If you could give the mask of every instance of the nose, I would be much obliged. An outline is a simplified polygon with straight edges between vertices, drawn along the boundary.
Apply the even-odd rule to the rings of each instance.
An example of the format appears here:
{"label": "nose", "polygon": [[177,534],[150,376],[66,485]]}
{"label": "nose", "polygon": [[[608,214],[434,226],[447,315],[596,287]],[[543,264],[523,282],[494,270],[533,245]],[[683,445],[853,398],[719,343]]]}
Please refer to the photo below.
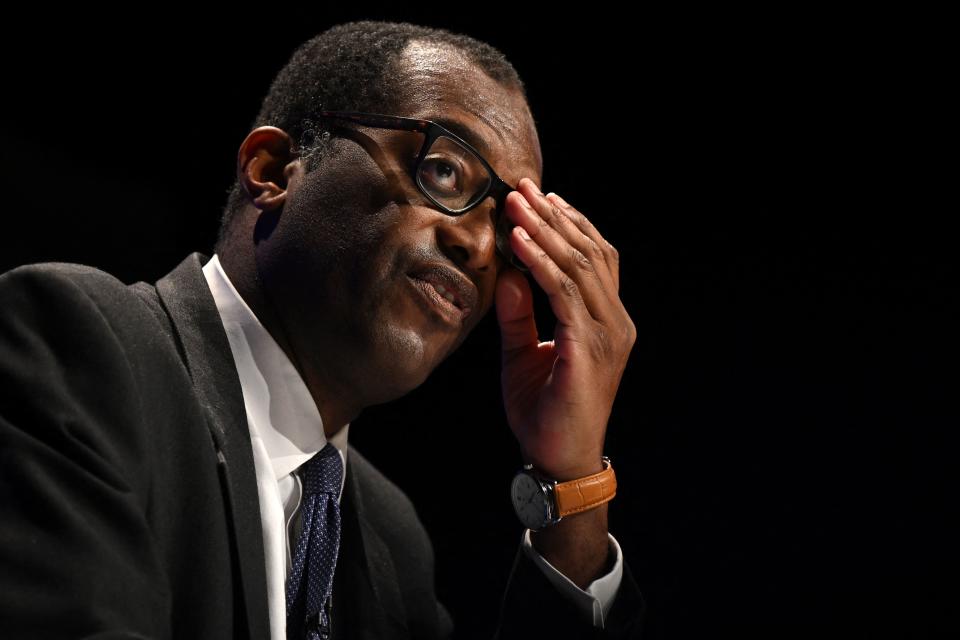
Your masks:
{"label": "nose", "polygon": [[496,238],[497,204],[493,197],[489,197],[480,204],[465,213],[458,216],[443,215],[443,219],[437,225],[438,242],[443,251],[460,266],[471,271],[481,273],[494,270],[496,262]]}

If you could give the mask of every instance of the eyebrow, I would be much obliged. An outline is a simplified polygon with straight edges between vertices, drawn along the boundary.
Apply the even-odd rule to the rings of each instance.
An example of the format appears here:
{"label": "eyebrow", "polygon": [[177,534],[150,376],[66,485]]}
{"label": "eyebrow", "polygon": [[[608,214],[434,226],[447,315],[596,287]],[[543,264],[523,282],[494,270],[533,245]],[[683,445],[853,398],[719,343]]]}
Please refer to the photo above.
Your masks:
{"label": "eyebrow", "polygon": [[443,116],[439,116],[432,118],[426,118],[442,126],[458,136],[470,144],[475,148],[483,152],[485,156],[490,152],[490,148],[484,139],[480,138],[476,132],[467,125],[459,121]]}

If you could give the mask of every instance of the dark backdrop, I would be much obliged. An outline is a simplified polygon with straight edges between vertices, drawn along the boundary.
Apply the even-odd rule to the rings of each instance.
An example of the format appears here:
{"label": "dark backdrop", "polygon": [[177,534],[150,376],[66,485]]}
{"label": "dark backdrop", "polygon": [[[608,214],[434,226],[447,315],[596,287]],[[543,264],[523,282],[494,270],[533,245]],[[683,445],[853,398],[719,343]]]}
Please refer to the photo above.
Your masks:
{"label": "dark backdrop", "polygon": [[[621,295],[640,332],[609,425],[607,450],[616,466],[620,489],[610,508],[610,524],[650,603],[649,629],[655,637],[702,637],[730,629],[783,635],[858,629],[877,635],[955,628],[955,556],[946,525],[956,506],[947,472],[955,465],[957,273],[952,237],[934,217],[956,212],[933,204],[916,181],[924,156],[913,155],[912,140],[934,131],[930,121],[911,110],[938,90],[909,58],[905,26],[861,16],[659,15],[525,15],[510,6],[473,8],[471,18],[444,19],[463,7],[431,3],[424,12],[272,12],[211,18],[172,12],[103,16],[34,16],[10,23],[4,49],[3,210],[0,271],[29,262],[56,260],[92,264],[128,282],[158,279],[194,249],[209,253],[241,143],[272,78],[297,44],[334,23],[357,18],[400,19],[459,30],[494,44],[512,60],[527,85],[545,156],[544,184],[587,214],[622,254]],[[436,544],[439,592],[462,628],[483,631],[495,609],[521,534],[507,492],[520,458],[500,405],[497,325],[491,314],[468,343],[417,390],[399,401],[366,411],[351,427],[351,441],[411,495]],[[541,295],[537,307],[545,340],[553,332],[549,309]]]}

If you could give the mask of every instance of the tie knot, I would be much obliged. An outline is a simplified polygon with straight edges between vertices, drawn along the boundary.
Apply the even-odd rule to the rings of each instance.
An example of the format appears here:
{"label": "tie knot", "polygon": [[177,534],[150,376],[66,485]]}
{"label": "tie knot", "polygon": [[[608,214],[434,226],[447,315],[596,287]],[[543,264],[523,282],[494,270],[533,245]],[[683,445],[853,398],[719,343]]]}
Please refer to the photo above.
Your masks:
{"label": "tie knot", "polygon": [[304,464],[302,473],[305,495],[309,496],[317,493],[327,493],[338,498],[341,489],[343,469],[343,462],[337,449],[332,444],[328,444]]}

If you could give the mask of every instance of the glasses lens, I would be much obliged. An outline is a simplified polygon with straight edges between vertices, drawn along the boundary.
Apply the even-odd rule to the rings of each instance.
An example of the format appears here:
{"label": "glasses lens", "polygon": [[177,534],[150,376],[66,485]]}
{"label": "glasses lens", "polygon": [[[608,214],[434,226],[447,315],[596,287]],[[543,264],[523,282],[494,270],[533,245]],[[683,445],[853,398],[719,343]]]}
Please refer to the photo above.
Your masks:
{"label": "glasses lens", "polygon": [[445,136],[439,136],[434,141],[420,165],[417,177],[421,187],[432,197],[449,209],[456,212],[475,204],[486,192],[492,181],[491,176],[478,157],[472,152],[454,140]]}

